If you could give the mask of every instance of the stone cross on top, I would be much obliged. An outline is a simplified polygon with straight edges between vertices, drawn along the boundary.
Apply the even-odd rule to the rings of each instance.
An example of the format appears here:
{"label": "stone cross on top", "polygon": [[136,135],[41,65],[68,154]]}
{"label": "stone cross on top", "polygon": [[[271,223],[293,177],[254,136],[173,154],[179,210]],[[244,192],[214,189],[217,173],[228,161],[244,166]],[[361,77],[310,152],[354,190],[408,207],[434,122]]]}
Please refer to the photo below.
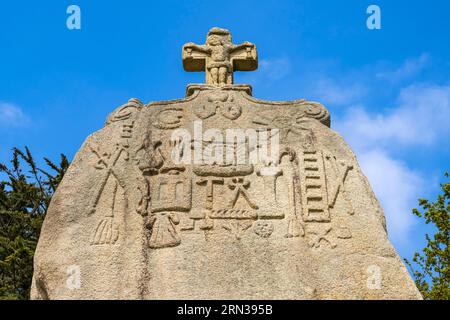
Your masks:
{"label": "stone cross on top", "polygon": [[186,71],[190,72],[201,71],[205,71],[206,75],[206,83],[210,85],[219,86],[233,84],[233,71],[252,71],[257,69],[258,61],[256,47],[253,43],[247,42],[237,45],[232,44],[231,34],[228,30],[214,27],[208,33],[205,45],[199,45],[192,43],[188,43],[183,46],[182,55],[183,66]]}

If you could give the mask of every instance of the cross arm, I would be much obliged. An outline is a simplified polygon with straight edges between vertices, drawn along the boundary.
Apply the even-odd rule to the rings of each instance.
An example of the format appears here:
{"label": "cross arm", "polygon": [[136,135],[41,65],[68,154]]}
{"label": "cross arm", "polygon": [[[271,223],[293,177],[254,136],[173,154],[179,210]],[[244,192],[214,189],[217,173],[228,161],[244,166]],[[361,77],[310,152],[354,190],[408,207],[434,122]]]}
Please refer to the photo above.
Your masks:
{"label": "cross arm", "polygon": [[182,51],[182,58],[184,70],[189,71],[205,71],[206,59],[210,54],[211,50],[205,46],[201,45],[198,45],[194,43],[188,43],[183,46]]}
{"label": "cross arm", "polygon": [[245,42],[235,46],[231,50],[231,59],[233,63],[233,69],[236,71],[252,71],[257,69],[258,65],[258,60],[256,46],[255,44],[249,42]]}

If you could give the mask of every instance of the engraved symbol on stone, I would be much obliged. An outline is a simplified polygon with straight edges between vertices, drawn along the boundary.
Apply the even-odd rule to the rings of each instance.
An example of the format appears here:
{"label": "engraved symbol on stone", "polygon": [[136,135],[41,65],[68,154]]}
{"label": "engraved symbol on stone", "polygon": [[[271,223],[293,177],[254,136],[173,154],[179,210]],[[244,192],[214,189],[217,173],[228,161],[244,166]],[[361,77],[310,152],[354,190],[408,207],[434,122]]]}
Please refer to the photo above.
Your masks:
{"label": "engraved symbol on stone", "polygon": [[308,243],[310,247],[314,248],[318,248],[321,246],[321,242],[327,242],[330,246],[333,249],[337,247],[337,246],[331,238],[330,234],[332,230],[332,227],[328,224],[315,224],[311,225],[307,225],[307,233],[309,241]]}
{"label": "engraved symbol on stone", "polygon": [[113,187],[111,203],[109,210],[103,219],[99,223],[93,234],[91,241],[91,245],[114,244],[117,240],[119,236],[119,231],[118,226],[114,220],[114,213],[116,202],[116,198],[118,189],[118,185],[117,181],[113,181]]}
{"label": "engraved symbol on stone", "polygon": [[[228,297],[239,299],[267,298],[282,299],[401,299],[422,298],[387,238],[382,209],[358,166],[352,152],[340,136],[329,128],[329,114],[323,106],[305,101],[281,102],[266,101],[253,98],[249,85],[231,85],[232,72],[256,60],[254,47],[248,45],[239,52],[227,52],[227,32],[215,29],[210,34],[204,52],[190,45],[184,46],[186,68],[205,70],[210,84],[188,86],[185,99],[157,102],[144,107],[140,102],[130,102],[109,114],[106,127],[90,136],[70,166],[46,214],[46,224],[37,249],[31,295],[33,299],[172,299],[176,298],[217,299]],[[230,161],[220,162],[220,155],[189,152],[193,141],[203,143],[212,137],[223,149],[232,148],[239,153],[231,142],[235,139],[240,143],[246,135],[252,149],[247,162]],[[75,291],[61,285],[67,283],[65,270],[75,263],[82,278]],[[283,159],[272,153],[274,143],[261,142],[270,132],[285,154]],[[233,132],[234,139],[216,138],[226,132]],[[378,270],[383,272],[382,286],[376,281]],[[126,201],[133,200],[132,209],[141,215],[131,213]],[[375,270],[367,283],[364,273]],[[260,161],[269,157],[269,146],[272,164]],[[228,3],[222,3],[214,8],[217,12]],[[212,160],[203,166],[203,159]]]}
{"label": "engraved symbol on stone", "polygon": [[205,211],[199,211],[200,215],[196,216],[191,215],[191,218],[200,218],[200,219],[204,218],[205,220],[204,226],[201,227],[201,229],[211,229],[213,225],[209,218],[211,214],[213,208],[214,198],[214,184],[223,185],[225,180],[222,178],[218,178],[208,177],[210,178],[201,179],[196,182],[199,185],[204,185],[206,188],[205,206],[204,204]]}
{"label": "engraved symbol on stone", "polygon": [[106,184],[110,176],[113,175],[120,185],[120,181],[115,171],[115,166],[120,156],[123,152],[128,153],[127,148],[129,146],[121,145],[117,145],[115,150],[112,154],[106,153],[102,153],[95,149],[90,145],[89,146],[90,150],[97,156],[98,160],[95,166],[96,169],[102,170],[106,170],[101,178],[99,183],[98,188],[94,194],[90,205],[89,212],[91,214],[95,212],[97,204],[102,194]]}
{"label": "engraved symbol on stone", "polygon": [[261,221],[256,221],[254,226],[253,228],[255,233],[259,236],[263,238],[269,238],[273,232],[274,230],[273,222],[260,220]]}
{"label": "engraved symbol on stone", "polygon": [[258,213],[258,216],[263,219],[278,218],[284,218],[284,213],[280,210],[280,206],[278,202],[277,195],[277,178],[283,174],[283,170],[279,167],[274,165],[270,165],[261,168],[256,172],[263,180],[264,201]]}
{"label": "engraved symbol on stone", "polygon": [[134,121],[130,121],[129,123],[124,123],[122,126],[122,131],[121,138],[132,138],[132,132],[134,125]]}
{"label": "engraved symbol on stone", "polygon": [[214,178],[210,177],[212,178],[201,179],[196,182],[199,185],[205,185],[206,187],[206,191],[205,208],[209,210],[213,210],[214,188],[214,184],[224,184],[224,179],[222,178]]}
{"label": "engraved symbol on stone", "polygon": [[206,119],[216,115],[218,109],[222,115],[228,119],[232,120],[236,120],[241,116],[242,112],[242,107],[235,102],[233,97],[228,92],[219,91],[210,93],[207,97],[207,104],[199,104],[194,106],[194,113],[201,119]]}
{"label": "engraved symbol on stone", "polygon": [[233,235],[234,235],[236,240],[240,240],[245,231],[251,227],[252,223],[252,221],[248,221],[244,220],[243,221],[237,220],[232,220],[226,224],[222,226],[225,230],[227,230]]}
{"label": "engraved symbol on stone", "polygon": [[235,120],[239,118],[241,116],[242,112],[242,107],[239,105],[234,103],[232,98],[229,101],[223,104],[220,108],[221,114],[225,117],[231,120]]}
{"label": "engraved symbol on stone", "polygon": [[213,104],[199,104],[194,106],[194,112],[200,119],[204,120],[216,114],[216,106]]}
{"label": "engraved symbol on stone", "polygon": [[108,181],[112,181],[113,185],[112,193],[113,195],[110,206],[109,211],[97,226],[92,237],[91,242],[92,245],[107,244],[113,244],[117,241],[119,234],[118,227],[114,220],[114,213],[116,201],[116,197],[118,190],[118,184],[124,189],[125,188],[124,184],[120,182],[119,178],[115,171],[114,167],[117,161],[124,150],[123,146],[117,145],[113,154],[100,152],[91,146],[89,147],[93,153],[97,156],[98,160],[94,167],[99,170],[106,170],[103,174],[93,198],[92,198],[89,210],[89,214],[92,214],[96,212],[98,203],[108,184]]}
{"label": "engraved symbol on stone", "polygon": [[182,164],[177,164],[175,159],[182,159],[183,157],[184,147],[180,146],[183,142],[179,139],[169,140],[169,148],[165,147],[165,154],[161,153],[164,161],[162,168],[160,169],[160,173],[166,173],[172,175],[176,175],[187,170]]}
{"label": "engraved symbol on stone", "polygon": [[167,108],[164,108],[159,111],[155,116],[156,120],[153,124],[156,128],[165,130],[168,129],[172,129],[177,128],[181,126],[181,120],[183,117],[183,109],[178,107],[171,107]]}
{"label": "engraved symbol on stone", "polygon": [[142,176],[138,180],[138,189],[141,196],[137,205],[136,210],[137,213],[143,216],[147,216],[149,203],[151,198],[150,185],[149,177],[158,173],[164,162],[164,159],[160,149],[162,144],[161,141],[153,141],[151,131],[149,130],[144,133],[141,145],[137,150],[135,154],[135,159],[137,166],[142,173]]}
{"label": "engraved symbol on stone", "polygon": [[322,153],[311,149],[308,150],[304,150],[301,165],[302,191],[303,213],[303,219],[307,222],[330,222],[327,187],[324,164]]}
{"label": "engraved symbol on stone", "polygon": [[91,241],[91,245],[114,244],[118,240],[119,234],[118,226],[114,222],[112,218],[106,218],[101,220],[96,229],[94,233]]}
{"label": "engraved symbol on stone", "polygon": [[311,117],[318,119],[324,118],[327,112],[326,110],[321,104],[317,103],[308,102],[308,103],[304,108],[304,110],[305,114]]}
{"label": "engraved symbol on stone", "polygon": [[[92,245],[107,244],[113,244],[117,241],[119,234],[118,227],[114,220],[114,212],[117,192],[119,184],[124,191],[126,186],[119,178],[115,170],[116,164],[122,154],[124,154],[124,160],[129,161],[129,145],[127,139],[132,137],[134,121],[130,121],[122,124],[121,143],[118,143],[113,153],[102,152],[89,145],[90,151],[97,157],[97,161],[94,167],[99,170],[103,170],[103,175],[100,180],[98,187],[91,201],[89,209],[89,214],[95,213],[100,199],[110,178],[113,178],[114,182],[113,194],[110,211],[100,222],[94,232],[91,242]],[[136,108],[140,106],[139,101],[131,101],[121,108],[110,121],[115,121],[127,119],[131,118],[131,113],[130,108]],[[123,199],[126,203],[127,198]]]}
{"label": "engraved symbol on stone", "polygon": [[293,238],[301,236],[304,236],[304,233],[303,229],[300,224],[296,218],[290,218],[288,222],[287,232],[285,236],[287,238]]}
{"label": "engraved symbol on stone", "polygon": [[206,104],[201,104],[194,106],[194,113],[201,119],[206,119],[216,114],[218,108],[220,108],[223,104],[223,103],[227,101],[229,96],[229,93],[221,91],[216,91],[218,92],[213,92],[208,95]]}
{"label": "engraved symbol on stone", "polygon": [[307,152],[312,152],[317,151],[316,148],[316,138],[314,132],[311,130],[309,130],[303,137],[302,146],[304,150],[302,151]]}
{"label": "engraved symbol on stone", "polygon": [[[216,163],[211,159],[207,159],[208,155],[204,155],[202,164],[194,164],[193,171],[196,175],[201,176],[229,177],[246,176],[251,174],[254,172],[254,168],[253,164],[245,163],[245,159],[249,159],[249,155],[250,149],[246,140],[244,143],[230,142],[204,141],[193,141],[194,145],[194,148],[196,148],[195,144],[201,144],[202,147],[207,148],[214,148],[215,152],[221,151],[219,154],[223,155],[223,159],[221,159],[220,163]],[[240,159],[244,159],[244,161],[239,161]]]}
{"label": "engraved symbol on stone", "polygon": [[193,43],[188,43],[183,46],[182,53],[183,66],[186,71],[204,71],[206,74],[206,83],[210,85],[221,86],[233,83],[233,71],[252,71],[257,69],[257,56],[256,47],[254,44],[247,42],[237,45],[232,44],[231,36],[229,30],[217,28],[212,28],[208,33],[205,45],[197,45]]}
{"label": "engraved symbol on stone", "polygon": [[262,112],[258,112],[252,122],[267,127],[275,128],[280,130],[282,140],[284,141],[291,136],[291,134],[301,137],[303,135],[303,131],[310,131],[312,122],[310,121],[314,119],[319,121],[326,126],[330,126],[330,116],[326,108],[322,104],[301,100],[296,101],[281,103],[268,103],[272,105],[276,104],[287,108],[283,115],[277,112],[267,110]]}
{"label": "engraved symbol on stone", "polygon": [[277,129],[279,130],[281,139],[282,141],[286,141],[291,133],[298,136],[302,136],[304,130],[309,130],[311,129],[307,126],[309,121],[312,121],[306,117],[304,112],[295,112],[291,115],[281,116],[275,116],[271,118],[265,115],[257,114],[252,123],[258,124]]}
{"label": "engraved symbol on stone", "polygon": [[303,226],[301,220],[301,198],[300,200],[301,192],[301,184],[299,174],[300,173],[299,166],[299,162],[297,154],[292,148],[286,147],[281,151],[280,156],[280,165],[283,157],[287,156],[289,160],[290,166],[290,176],[287,180],[291,182],[288,184],[289,190],[289,202],[291,210],[289,211],[287,219],[288,221],[287,232],[285,236],[287,238],[293,238],[301,236],[304,236],[304,231]]}
{"label": "engraved symbol on stone", "polygon": [[345,181],[348,175],[349,171],[353,169],[353,165],[349,165],[342,161],[338,161],[335,156],[327,155],[326,158],[330,162],[334,172],[337,178],[337,184],[332,188],[331,193],[330,199],[331,199],[329,206],[330,208],[334,208],[339,194],[341,194],[348,207],[347,213],[352,216],[355,212],[345,187]]}
{"label": "engraved symbol on stone", "polygon": [[147,218],[146,227],[150,231],[149,238],[149,247],[153,249],[171,247],[177,246],[182,242],[178,234],[175,226],[179,224],[179,218],[176,213],[160,212],[161,213],[152,214]]}
{"label": "engraved symbol on stone", "polygon": [[107,125],[113,122],[126,120],[130,118],[137,109],[138,111],[141,107],[142,109],[143,104],[139,99],[133,98],[132,98],[125,104],[121,106],[107,119],[106,124]]}
{"label": "engraved symbol on stone", "polygon": [[144,133],[141,146],[137,149],[135,158],[138,167],[144,174],[151,175],[158,173],[158,171],[162,166],[164,162],[164,158],[162,154],[161,149],[162,142],[158,140],[159,141],[153,141],[151,132],[150,130]]}
{"label": "engraved symbol on stone", "polygon": [[233,219],[240,220],[255,219],[259,218],[255,211],[243,209],[213,209],[215,210],[211,210],[210,217],[214,219]]}
{"label": "engraved symbol on stone", "polygon": [[258,206],[251,200],[247,191],[250,185],[249,181],[244,179],[244,178],[239,177],[237,178],[232,178],[232,179],[228,184],[228,186],[233,192],[232,200],[230,201],[229,208],[232,209],[234,208],[240,196],[241,195],[247,202],[249,206],[253,209],[258,209]]}
{"label": "engraved symbol on stone", "polygon": [[181,211],[183,212],[191,210],[191,182],[190,178],[185,177],[178,175],[169,175],[165,176],[156,176],[155,186],[152,190],[151,212],[174,211]]}

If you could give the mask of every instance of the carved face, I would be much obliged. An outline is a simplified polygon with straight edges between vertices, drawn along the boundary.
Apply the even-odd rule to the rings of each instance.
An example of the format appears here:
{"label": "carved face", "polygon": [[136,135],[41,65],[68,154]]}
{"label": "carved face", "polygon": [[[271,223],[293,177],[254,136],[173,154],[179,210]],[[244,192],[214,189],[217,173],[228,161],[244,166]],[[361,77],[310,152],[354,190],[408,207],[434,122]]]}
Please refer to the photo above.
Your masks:
{"label": "carved face", "polygon": [[221,36],[217,35],[209,35],[207,39],[207,45],[216,46],[223,45],[223,40]]}

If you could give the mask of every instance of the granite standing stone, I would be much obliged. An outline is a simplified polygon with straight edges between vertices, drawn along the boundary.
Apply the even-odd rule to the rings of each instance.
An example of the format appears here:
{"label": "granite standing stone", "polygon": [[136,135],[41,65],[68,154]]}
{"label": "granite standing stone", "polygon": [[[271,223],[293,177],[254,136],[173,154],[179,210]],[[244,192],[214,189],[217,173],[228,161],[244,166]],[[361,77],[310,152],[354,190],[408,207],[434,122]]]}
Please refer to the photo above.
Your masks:
{"label": "granite standing stone", "polygon": [[253,98],[251,86],[233,84],[233,71],[255,71],[258,63],[256,46],[248,41],[235,46],[227,29],[214,28],[209,31],[205,45],[186,44],[181,51],[185,71],[205,71],[207,84],[188,85],[185,98],[145,104],[134,98],[110,113],[103,128],[88,137],[76,155],[54,196],[44,222],[35,257],[35,268],[31,294],[33,299],[422,299],[420,294],[388,239],[384,214],[352,151],[340,135],[330,128],[330,114],[322,104],[304,100],[273,102]]}

